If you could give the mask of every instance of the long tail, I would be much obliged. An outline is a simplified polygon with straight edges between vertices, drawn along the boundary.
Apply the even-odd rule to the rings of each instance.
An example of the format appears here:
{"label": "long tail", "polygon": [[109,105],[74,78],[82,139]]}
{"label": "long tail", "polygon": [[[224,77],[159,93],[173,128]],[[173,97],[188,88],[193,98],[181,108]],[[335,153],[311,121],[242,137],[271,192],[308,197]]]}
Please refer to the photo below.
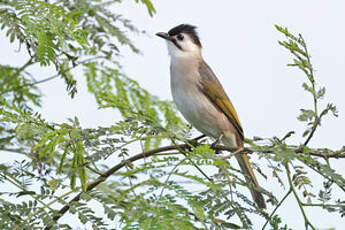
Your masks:
{"label": "long tail", "polygon": [[[253,170],[251,166],[250,165],[248,158],[246,154],[237,154],[235,155],[241,169],[245,176],[247,183],[251,183],[257,186],[258,186],[258,183]],[[257,205],[260,208],[265,209],[266,207],[266,203],[262,194],[254,189],[250,187],[250,191],[254,201]]]}

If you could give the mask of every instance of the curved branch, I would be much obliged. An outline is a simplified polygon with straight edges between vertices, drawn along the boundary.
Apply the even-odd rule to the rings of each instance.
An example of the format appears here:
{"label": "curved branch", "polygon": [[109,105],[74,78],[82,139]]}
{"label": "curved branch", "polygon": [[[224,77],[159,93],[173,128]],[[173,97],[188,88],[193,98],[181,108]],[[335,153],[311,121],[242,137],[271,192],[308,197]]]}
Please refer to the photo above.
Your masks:
{"label": "curved branch", "polygon": [[[144,152],[139,153],[117,164],[102,174],[96,179],[87,186],[86,192],[90,191],[98,185],[106,180],[106,179],[129,163],[148,157],[152,156],[159,153],[174,150],[185,150],[190,148],[191,144],[195,146],[201,145],[199,143],[195,143],[198,138],[194,139],[188,144],[172,145],[161,147]],[[330,154],[325,151],[327,150],[317,149],[309,149],[309,154],[314,156],[323,157],[345,158],[345,154],[344,151],[334,151]],[[72,203],[81,199],[82,192],[77,195],[58,211],[58,214],[53,216],[53,219],[55,222],[61,218],[69,209]],[[222,151],[220,150],[232,152],[237,150],[237,148],[230,147],[226,146],[217,146],[212,149]],[[248,154],[255,152],[255,151],[249,148],[244,148],[244,152]],[[295,148],[295,153],[304,153],[303,149],[299,148]],[[266,150],[265,153],[273,153],[273,150]],[[45,230],[51,229],[51,226],[46,226]]]}
{"label": "curved branch", "polygon": [[[183,144],[176,146],[174,145],[157,148],[149,151],[140,153],[133,156],[124,161],[121,162],[116,165],[108,170],[87,186],[86,192],[90,191],[98,185],[103,182],[109,177],[117,171],[126,165],[130,162],[132,162],[154,155],[154,154],[166,151],[173,150],[178,149],[176,148],[184,149],[188,148],[188,144]],[[53,216],[53,219],[55,222],[61,218],[69,209],[72,203],[80,200],[82,193],[83,192],[81,192],[71,200],[65,206],[59,210],[58,214]],[[44,229],[47,230],[51,229],[51,226],[48,226]]]}

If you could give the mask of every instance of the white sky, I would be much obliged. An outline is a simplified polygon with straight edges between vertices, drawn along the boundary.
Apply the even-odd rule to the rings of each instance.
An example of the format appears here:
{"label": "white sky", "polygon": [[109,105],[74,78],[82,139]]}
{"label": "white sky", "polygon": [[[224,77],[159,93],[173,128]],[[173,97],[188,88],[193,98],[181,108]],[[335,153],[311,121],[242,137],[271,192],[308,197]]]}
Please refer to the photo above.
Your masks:
{"label": "white sky", "polygon": [[[189,0],[159,1],[154,2],[157,12],[153,18],[147,17],[146,9],[132,1],[124,3],[118,11],[131,19],[139,28],[147,31],[148,36],[133,37],[134,42],[144,55],[135,55],[126,51],[122,60],[125,72],[153,94],[165,99],[171,99],[169,84],[169,61],[165,42],[153,35],[157,32],[167,31],[172,27],[182,23],[190,23],[198,26],[202,44],[204,58],[212,68],[224,86],[238,112],[247,137],[258,136],[264,137],[281,136],[291,130],[298,131],[290,142],[297,144],[302,142],[301,135],[305,126],[296,119],[300,108],[311,107],[312,98],[300,87],[306,77],[299,71],[285,66],[291,59],[291,55],[277,44],[277,40],[284,38],[274,29],[274,24],[288,27],[290,31],[303,34],[307,42],[315,69],[316,81],[327,88],[324,104],[332,101],[338,108],[340,117],[336,119],[332,117],[326,118],[311,142],[311,146],[318,147],[340,148],[344,144],[345,110],[344,96],[345,82],[345,34],[344,30],[345,14],[345,1],[338,0],[328,1],[315,0],[265,1],[205,1]],[[99,111],[93,97],[87,94],[83,82],[79,84],[79,93],[73,101],[65,94],[63,81],[56,80],[40,85],[45,96],[42,113],[50,121],[64,121],[69,117],[78,116],[84,126],[94,126],[112,124],[116,119],[113,111]],[[311,219],[318,228],[335,227],[342,229],[345,225],[345,221],[337,215],[329,214],[316,208],[308,209]],[[8,42],[1,31],[0,42],[0,64],[9,63],[13,64],[24,63],[26,54],[12,52],[19,47],[15,45],[8,46]],[[282,207],[278,213],[283,216],[283,221],[294,229],[303,229],[302,216],[291,198],[290,203]],[[262,186],[278,194],[283,194],[278,184],[259,177]],[[51,69],[33,68],[42,79],[51,75]],[[331,162],[345,176],[345,169],[339,162]],[[256,226],[262,226],[261,222]]]}

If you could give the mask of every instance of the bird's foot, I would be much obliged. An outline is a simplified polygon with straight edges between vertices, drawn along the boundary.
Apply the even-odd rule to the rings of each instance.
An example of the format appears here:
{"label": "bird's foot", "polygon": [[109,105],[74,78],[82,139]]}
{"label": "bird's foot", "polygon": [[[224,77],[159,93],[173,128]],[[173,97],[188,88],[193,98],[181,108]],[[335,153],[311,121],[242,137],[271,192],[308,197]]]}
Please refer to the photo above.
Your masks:
{"label": "bird's foot", "polygon": [[212,143],[210,147],[215,150],[215,154],[219,154],[221,151],[217,149],[218,145],[220,142],[223,136],[223,134],[222,134],[215,140],[216,141]]}
{"label": "bird's foot", "polygon": [[221,158],[221,159],[225,160],[231,158],[231,157],[237,155],[235,154],[241,153],[244,149],[244,147],[240,147],[240,148],[233,152]]}

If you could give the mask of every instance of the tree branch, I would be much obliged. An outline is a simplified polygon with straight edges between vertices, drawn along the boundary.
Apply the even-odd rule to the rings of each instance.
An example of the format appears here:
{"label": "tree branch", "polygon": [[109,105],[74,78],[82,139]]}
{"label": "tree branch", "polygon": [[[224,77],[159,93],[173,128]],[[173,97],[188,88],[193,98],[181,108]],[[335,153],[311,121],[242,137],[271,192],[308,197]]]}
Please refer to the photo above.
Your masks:
{"label": "tree branch", "polygon": [[[95,181],[91,182],[87,187],[86,192],[90,191],[98,185],[103,182],[109,177],[123,167],[130,162],[132,162],[154,155],[154,154],[166,151],[174,150],[178,148],[183,149],[185,149],[189,146],[186,144],[182,144],[178,146],[178,147],[174,145],[157,148],[149,151],[140,153],[133,156],[124,161],[123,161],[106,171],[103,175],[98,177]],[[62,215],[64,215],[69,209],[72,203],[80,200],[82,193],[82,192],[76,196],[66,205],[62,208],[60,210],[57,215],[53,216],[53,220],[56,221],[60,219]],[[48,226],[44,229],[47,230],[51,229],[51,226]]]}
{"label": "tree branch", "polygon": [[[129,163],[148,157],[152,156],[159,153],[174,150],[185,150],[191,147],[191,143],[195,146],[201,145],[199,143],[195,143],[195,138],[188,144],[172,145],[161,147],[144,152],[139,153],[117,164],[105,172],[92,182],[88,184],[86,192],[92,191],[91,190],[104,181],[113,174],[125,166]],[[324,157],[326,156],[330,158],[345,158],[345,151],[332,151],[331,153],[327,153],[331,150],[319,149],[309,149],[309,154],[315,156],[320,157]],[[71,200],[63,207],[58,211],[58,214],[53,216],[53,219],[55,222],[61,218],[69,209],[72,203],[80,200],[82,193],[81,192]],[[230,147],[226,146],[217,146],[212,149],[232,152],[237,150],[237,148]],[[244,148],[244,152],[248,154],[256,152],[250,148]],[[297,153],[304,153],[303,149],[295,147],[293,151]],[[260,151],[262,152],[269,153],[275,153],[271,150]],[[44,230],[49,230],[53,226],[47,226]]]}

